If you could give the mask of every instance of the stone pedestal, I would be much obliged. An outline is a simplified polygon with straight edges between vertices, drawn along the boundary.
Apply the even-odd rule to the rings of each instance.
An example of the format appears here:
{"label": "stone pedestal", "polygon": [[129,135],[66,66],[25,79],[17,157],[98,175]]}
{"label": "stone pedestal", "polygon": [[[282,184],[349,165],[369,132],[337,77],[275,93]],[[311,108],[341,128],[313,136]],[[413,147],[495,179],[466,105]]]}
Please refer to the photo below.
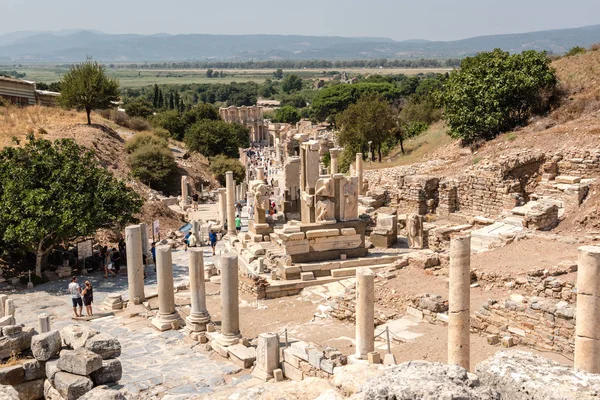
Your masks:
{"label": "stone pedestal", "polygon": [[577,298],[574,365],[576,369],[596,374],[600,373],[600,258],[600,246],[581,246],[578,250]]}
{"label": "stone pedestal", "polygon": [[238,282],[238,262],[237,255],[230,253],[220,256],[221,268],[221,300],[222,310],[221,333],[216,340],[222,345],[227,346],[237,344],[241,338],[239,326],[239,305]]}
{"label": "stone pedestal", "polygon": [[264,181],[265,177],[265,172],[264,167],[256,167],[256,172],[257,174],[256,179],[259,180]]}
{"label": "stone pedestal", "polygon": [[50,315],[46,313],[43,313],[38,315],[39,334],[40,333],[46,333],[50,331],[51,330],[51,326]]}
{"label": "stone pedestal", "polygon": [[186,208],[183,206],[188,206],[190,205],[189,198],[189,180],[188,176],[182,176],[181,179],[181,204],[182,208]]}
{"label": "stone pedestal", "polygon": [[219,205],[219,210],[218,208],[220,221],[224,226],[226,219],[227,221],[227,200],[226,195],[227,191],[226,188],[220,188],[218,189],[217,189]]}
{"label": "stone pedestal", "polygon": [[329,150],[330,156],[330,174],[333,175],[338,173],[338,157],[342,150],[341,148],[332,148]]}
{"label": "stone pedestal", "polygon": [[256,366],[252,373],[252,375],[265,381],[273,377],[273,370],[280,368],[279,347],[279,336],[275,333],[262,333],[258,335],[258,340],[256,352]]}
{"label": "stone pedestal", "polygon": [[233,172],[229,170],[226,174],[227,203],[227,235],[231,237],[236,236],[237,233],[235,227],[235,182],[233,178]]}
{"label": "stone pedestal", "polygon": [[203,252],[201,248],[195,248],[190,248],[188,252],[189,256],[189,272],[191,303],[191,310],[190,314],[186,319],[186,326],[185,330],[188,335],[193,335],[195,333],[206,331],[206,325],[211,319],[206,307],[206,298],[204,272]]}
{"label": "stone pedestal", "polygon": [[470,263],[471,238],[470,235],[456,237],[451,239],[450,248],[449,282],[448,343],[448,364],[457,365],[469,370],[470,366]]}
{"label": "stone pedestal", "polygon": [[368,353],[374,351],[374,272],[368,268],[358,268],[356,271],[356,291],[357,295],[356,306],[356,358],[362,360],[367,359]]}
{"label": "stone pedestal", "polygon": [[[142,231],[140,225],[134,225],[126,227],[125,232],[127,267],[129,304],[133,305],[136,302],[140,303],[145,301],[144,286],[144,268],[142,254]],[[133,301],[136,298],[140,300]]]}
{"label": "stone pedestal", "polygon": [[357,153],[356,156],[356,175],[358,179],[358,189],[359,195],[363,195],[363,189],[364,185],[363,176],[363,153]]}
{"label": "stone pedestal", "polygon": [[182,324],[181,318],[175,309],[175,305],[172,262],[171,247],[169,244],[156,247],[157,279],[159,307],[158,313],[152,320],[152,324],[158,329],[162,331],[173,329],[178,329]]}

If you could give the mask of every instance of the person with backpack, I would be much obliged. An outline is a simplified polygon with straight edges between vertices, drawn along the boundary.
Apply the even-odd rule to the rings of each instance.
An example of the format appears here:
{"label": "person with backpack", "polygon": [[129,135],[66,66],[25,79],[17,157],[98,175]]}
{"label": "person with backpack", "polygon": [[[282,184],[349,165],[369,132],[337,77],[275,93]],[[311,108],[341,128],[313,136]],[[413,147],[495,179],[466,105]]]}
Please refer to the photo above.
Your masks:
{"label": "person with backpack", "polygon": [[217,234],[215,231],[211,229],[209,233],[209,239],[213,254],[213,257],[215,254],[216,244],[218,239]]}

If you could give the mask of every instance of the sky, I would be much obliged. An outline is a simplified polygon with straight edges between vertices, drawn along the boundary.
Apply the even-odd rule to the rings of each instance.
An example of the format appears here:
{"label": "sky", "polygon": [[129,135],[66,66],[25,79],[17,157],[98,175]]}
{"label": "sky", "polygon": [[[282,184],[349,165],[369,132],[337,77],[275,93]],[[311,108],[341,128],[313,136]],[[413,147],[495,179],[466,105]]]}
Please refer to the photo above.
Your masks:
{"label": "sky", "polygon": [[600,24],[600,0],[412,0],[296,0],[219,0],[105,0],[92,2],[79,0],[0,0],[0,14],[2,18],[0,34],[26,30],[42,30],[85,29],[102,31],[108,33],[135,33],[146,34],[159,33],[182,34],[196,33],[219,34],[300,34],[305,35],[386,37],[398,40],[412,39],[453,40],[482,35],[525,32]]}

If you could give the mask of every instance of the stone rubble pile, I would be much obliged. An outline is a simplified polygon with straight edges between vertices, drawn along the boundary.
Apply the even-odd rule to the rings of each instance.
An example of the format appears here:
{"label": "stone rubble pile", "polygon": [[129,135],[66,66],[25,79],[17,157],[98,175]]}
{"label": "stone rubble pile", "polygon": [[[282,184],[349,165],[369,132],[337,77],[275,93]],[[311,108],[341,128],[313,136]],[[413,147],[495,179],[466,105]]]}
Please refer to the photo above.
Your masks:
{"label": "stone rubble pile", "polygon": [[342,366],[347,364],[347,357],[335,348],[329,347],[321,347],[314,344],[301,341],[291,343],[291,345],[283,350],[283,357],[282,370],[285,377],[292,380],[298,381],[310,377],[316,377],[328,379],[332,376],[336,367]]}

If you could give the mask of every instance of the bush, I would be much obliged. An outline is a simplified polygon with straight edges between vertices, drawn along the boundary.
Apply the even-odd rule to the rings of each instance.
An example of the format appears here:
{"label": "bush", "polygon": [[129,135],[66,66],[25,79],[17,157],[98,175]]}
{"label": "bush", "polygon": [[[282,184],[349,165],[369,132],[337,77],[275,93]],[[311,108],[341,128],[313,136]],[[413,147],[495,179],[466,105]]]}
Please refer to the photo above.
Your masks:
{"label": "bush", "polygon": [[554,99],[551,95],[555,92],[557,80],[546,53],[530,51],[512,55],[497,48],[492,52],[485,52],[463,60],[460,69],[452,72],[439,97],[445,108],[444,117],[449,127],[450,136],[461,139],[465,143],[473,142],[479,138],[490,139],[525,122],[533,115],[546,112]]}
{"label": "bush", "polygon": [[182,140],[184,136],[186,128],[185,122],[178,112],[179,111],[173,110],[170,110],[158,113],[151,118],[151,121],[154,126],[167,130],[173,139]]}
{"label": "bush", "polygon": [[146,119],[139,117],[134,117],[129,119],[126,123],[125,127],[137,131],[142,131],[151,129],[151,125]]}
{"label": "bush", "polygon": [[216,121],[208,120],[201,120],[190,127],[185,134],[184,140],[189,150],[198,152],[207,157],[212,157],[221,154],[234,158],[239,157],[239,147],[245,148],[249,147],[249,133],[247,128],[239,124],[229,124],[221,120]]}
{"label": "bush", "polygon": [[125,147],[126,151],[131,154],[139,148],[149,145],[168,149],[168,141],[150,132],[142,132],[137,134],[132,138],[126,142]]}
{"label": "bush", "polygon": [[120,111],[113,109],[114,110],[110,110],[110,115],[109,119],[118,125],[122,126],[126,126],[127,122],[128,122],[129,118],[125,112]]}
{"label": "bush", "polygon": [[231,171],[233,172],[234,179],[238,182],[242,182],[245,178],[245,169],[243,165],[236,159],[225,157],[227,156],[219,155],[212,158],[210,164],[210,169],[213,174],[218,181],[222,186],[226,186],[226,172]]}
{"label": "bush", "polygon": [[128,162],[134,176],[154,189],[163,190],[167,189],[174,178],[177,167],[173,155],[169,149],[149,143],[143,146],[137,148],[129,155]]}
{"label": "bush", "polygon": [[152,103],[142,98],[135,98],[137,99],[130,100],[126,103],[124,107],[125,111],[129,117],[137,117],[146,118],[152,115],[154,111]]}
{"label": "bush", "polygon": [[573,56],[586,53],[586,49],[582,47],[578,46],[576,46],[572,48],[564,55],[567,57]]}

